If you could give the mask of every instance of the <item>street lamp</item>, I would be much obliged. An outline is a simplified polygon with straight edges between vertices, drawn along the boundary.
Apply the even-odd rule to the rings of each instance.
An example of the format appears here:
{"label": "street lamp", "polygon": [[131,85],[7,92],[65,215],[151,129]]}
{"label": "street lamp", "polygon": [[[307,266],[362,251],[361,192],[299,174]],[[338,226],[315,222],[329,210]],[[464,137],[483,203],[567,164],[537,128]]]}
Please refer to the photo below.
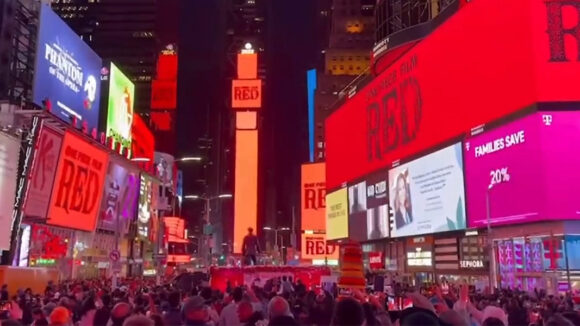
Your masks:
{"label": "street lamp", "polygon": [[278,247],[278,232],[285,231],[289,231],[290,229],[289,227],[271,228],[273,227],[266,226],[262,228],[264,229],[262,230],[269,231],[274,231],[275,233],[275,246]]}
{"label": "street lamp", "polygon": [[[213,196],[186,195],[185,194],[184,199],[197,200],[205,200],[205,224],[211,225],[210,220],[211,201],[216,199],[220,199],[233,198],[232,194],[226,193],[225,194],[221,194]],[[203,242],[206,244],[203,248],[205,249],[203,254],[204,260],[207,260],[208,256],[205,252],[206,248],[209,249],[209,236],[204,233],[203,236],[205,241]]]}
{"label": "street lamp", "polygon": [[493,188],[494,183],[490,183],[486,191],[486,209],[487,229],[487,233],[489,249],[490,268],[489,279],[490,292],[493,293],[494,282],[493,277],[494,279],[495,267],[495,253],[493,239],[492,235],[491,220],[491,212],[490,193]]}

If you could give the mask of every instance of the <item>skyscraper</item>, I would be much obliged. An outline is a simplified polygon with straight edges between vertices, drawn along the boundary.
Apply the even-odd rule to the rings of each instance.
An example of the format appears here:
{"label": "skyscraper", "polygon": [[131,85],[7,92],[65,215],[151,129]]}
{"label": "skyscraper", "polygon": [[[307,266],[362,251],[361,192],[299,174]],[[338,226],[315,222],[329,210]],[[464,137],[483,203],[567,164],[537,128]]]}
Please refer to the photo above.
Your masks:
{"label": "skyscraper", "polygon": [[135,110],[139,113],[147,113],[150,105],[151,81],[155,71],[156,56],[160,49],[156,36],[157,8],[157,0],[52,0],[51,5],[53,9],[88,44],[105,61],[113,61],[135,84]]}
{"label": "skyscraper", "polygon": [[324,136],[324,122],[326,118],[332,111],[333,105],[341,98],[348,95],[343,91],[354,80],[369,74],[370,55],[373,47],[375,34],[374,19],[375,0],[332,0],[331,14],[331,29],[327,48],[322,50],[324,54],[324,67],[318,67],[316,91],[314,97],[314,157],[315,161],[325,161],[324,150],[325,145]]}

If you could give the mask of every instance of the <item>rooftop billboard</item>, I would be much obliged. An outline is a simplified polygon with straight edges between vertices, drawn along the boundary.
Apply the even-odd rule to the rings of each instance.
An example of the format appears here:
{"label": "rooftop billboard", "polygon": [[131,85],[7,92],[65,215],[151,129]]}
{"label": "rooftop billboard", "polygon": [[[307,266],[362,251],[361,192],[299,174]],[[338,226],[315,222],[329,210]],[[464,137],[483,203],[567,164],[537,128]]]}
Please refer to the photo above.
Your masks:
{"label": "rooftop billboard", "polygon": [[98,129],[101,85],[100,78],[100,72],[102,65],[102,60],[62,19],[47,6],[43,5],[40,12],[40,27],[38,32],[36,64],[34,68],[33,101],[38,105],[43,105],[43,101],[48,100],[53,113],[61,119],[69,121],[74,117],[79,121],[81,125],[86,124],[87,130]]}

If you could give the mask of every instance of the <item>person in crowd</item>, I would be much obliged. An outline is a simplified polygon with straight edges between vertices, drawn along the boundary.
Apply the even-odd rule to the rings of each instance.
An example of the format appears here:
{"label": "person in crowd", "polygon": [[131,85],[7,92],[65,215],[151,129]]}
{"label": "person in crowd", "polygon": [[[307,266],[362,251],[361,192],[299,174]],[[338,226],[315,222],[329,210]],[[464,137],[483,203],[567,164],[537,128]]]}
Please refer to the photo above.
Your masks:
{"label": "person in crowd", "polygon": [[290,307],[288,301],[284,298],[280,296],[276,296],[271,299],[269,303],[268,308],[269,319],[271,320],[277,317],[282,316],[295,317],[291,314]]}
{"label": "person in crowd", "polygon": [[46,316],[41,308],[37,307],[38,308],[34,308],[32,312],[33,320],[31,324],[33,326],[48,326],[48,321],[46,317]]}
{"label": "person in crowd", "polygon": [[8,301],[9,299],[8,285],[7,284],[3,284],[0,291],[0,301]]}
{"label": "person in crowd", "polygon": [[241,325],[238,314],[238,305],[242,300],[244,295],[242,287],[238,287],[233,290],[231,297],[232,301],[230,304],[223,308],[222,313],[221,311],[219,326],[237,326]]}
{"label": "person in crowd", "polygon": [[209,313],[207,307],[204,302],[203,298],[199,296],[194,296],[187,299],[183,307],[183,322],[185,326],[208,326]]}
{"label": "person in crowd", "polygon": [[151,319],[141,315],[134,315],[130,317],[129,317],[124,321],[123,326],[155,326],[154,321]]}
{"label": "person in crowd", "polygon": [[109,293],[104,293],[100,298],[95,301],[97,301],[96,306],[99,306],[95,313],[93,321],[94,321],[94,326],[106,325],[110,318],[111,312],[111,305],[112,299]]}
{"label": "person in crowd", "polygon": [[359,301],[353,298],[345,298],[338,301],[334,309],[331,325],[336,326],[362,326],[366,318],[365,313]]}
{"label": "person in crowd", "polygon": [[168,306],[169,304],[168,310],[164,312],[163,317],[165,325],[176,325],[180,323],[181,319],[181,297],[179,292],[174,291],[169,294],[168,301]]}
{"label": "person in crowd", "polygon": [[52,326],[68,326],[72,325],[72,317],[70,311],[66,308],[62,306],[59,306],[54,309],[51,314],[49,318],[49,325]]}
{"label": "person in crowd", "polygon": [[87,297],[83,302],[81,313],[80,322],[79,320],[78,326],[93,326],[96,313],[96,308],[95,301],[93,297]]}
{"label": "person in crowd", "polygon": [[242,252],[245,258],[247,264],[257,265],[257,256],[261,251],[258,237],[252,232],[254,232],[253,228],[249,227],[248,230],[248,234],[244,237],[242,245]]}
{"label": "person in crowd", "polygon": [[111,312],[110,322],[111,326],[122,326],[125,320],[130,316],[131,316],[132,310],[131,306],[129,303],[125,302],[118,302],[113,308]]}

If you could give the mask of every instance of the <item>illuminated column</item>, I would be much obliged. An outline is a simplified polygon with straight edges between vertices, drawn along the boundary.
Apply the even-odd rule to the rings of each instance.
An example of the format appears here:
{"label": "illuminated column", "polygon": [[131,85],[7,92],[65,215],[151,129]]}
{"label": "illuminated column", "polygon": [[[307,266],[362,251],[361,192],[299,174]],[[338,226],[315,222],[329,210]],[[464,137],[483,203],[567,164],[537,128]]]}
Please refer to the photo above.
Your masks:
{"label": "illuminated column", "polygon": [[232,81],[232,107],[236,112],[235,178],[234,209],[234,253],[240,253],[243,240],[250,226],[257,234],[258,192],[258,144],[257,111],[261,108],[262,90],[262,82],[257,77],[257,56],[248,44],[245,49],[238,56],[238,79]]}

